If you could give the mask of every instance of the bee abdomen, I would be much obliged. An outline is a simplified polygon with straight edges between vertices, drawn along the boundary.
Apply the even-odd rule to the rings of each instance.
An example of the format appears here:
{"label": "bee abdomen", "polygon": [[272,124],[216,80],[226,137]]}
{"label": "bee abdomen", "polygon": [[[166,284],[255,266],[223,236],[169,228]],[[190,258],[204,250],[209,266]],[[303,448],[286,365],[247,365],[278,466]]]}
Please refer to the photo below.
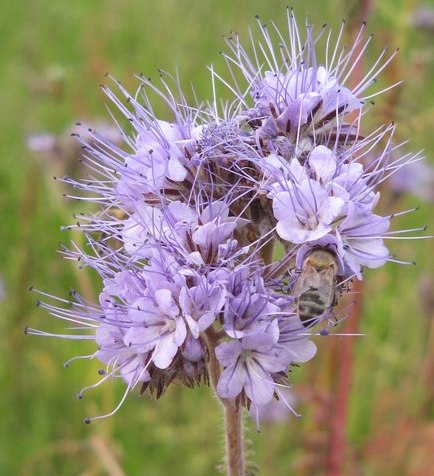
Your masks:
{"label": "bee abdomen", "polygon": [[298,299],[298,308],[299,316],[302,322],[307,322],[307,324],[313,323],[314,319],[326,311],[326,306],[319,293],[317,289],[311,289],[301,294]]}

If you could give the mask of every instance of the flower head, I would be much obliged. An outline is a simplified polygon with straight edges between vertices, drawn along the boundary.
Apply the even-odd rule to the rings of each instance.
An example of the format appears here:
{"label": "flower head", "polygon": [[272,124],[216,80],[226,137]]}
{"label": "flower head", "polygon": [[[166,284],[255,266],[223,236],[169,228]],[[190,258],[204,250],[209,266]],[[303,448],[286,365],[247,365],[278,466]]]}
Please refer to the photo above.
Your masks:
{"label": "flower head", "polygon": [[[327,249],[334,269],[327,289],[337,295],[335,287],[354,278],[361,279],[363,267],[377,268],[392,258],[383,241],[395,232],[388,232],[391,216],[383,217],[373,211],[380,199],[379,185],[397,170],[420,159],[415,155],[392,159],[401,149],[393,144],[394,125],[384,126],[362,137],[359,133],[366,110],[367,90],[392,57],[384,59],[384,52],[365,78],[352,87],[351,75],[370,39],[364,40],[364,26],[350,49],[340,44],[344,32],[341,28],[335,46],[324,28],[316,37],[308,25],[304,37],[298,29],[292,11],[288,10],[288,36],[275,29],[275,36],[260,24],[261,41],[253,41],[253,57],[235,35],[227,40],[231,52],[223,55],[235,79],[240,72],[245,81],[224,82],[234,96],[230,108],[187,103],[177,79],[161,75],[161,89],[142,76],[140,92],[133,97],[118,83],[120,98],[105,86],[105,93],[131,122],[133,133],[124,132],[125,150],[95,131],[86,131],[84,159],[93,172],[91,180],[64,179],[69,184],[85,193],[84,199],[100,204],[100,213],[83,217],[77,226],[86,234],[89,252],[75,248],[65,254],[96,270],[104,281],[98,305],[89,303],[74,292],[70,309],[42,302],[51,313],[75,325],[74,339],[94,340],[99,348],[92,355],[107,366],[100,381],[120,375],[128,386],[125,395],[138,385],[160,397],[173,381],[190,386],[208,382],[211,374],[219,399],[233,399],[238,404],[264,406],[286,386],[291,365],[308,361],[316,354],[313,329],[304,327],[299,316],[295,285],[306,257],[316,248]],[[172,118],[155,118],[151,95],[161,98],[172,114]],[[272,245],[277,238],[285,245],[285,256],[276,262]],[[327,334],[334,326],[329,320],[319,320],[320,334]],[[324,35],[326,52],[323,63],[316,54]],[[316,281],[307,289],[319,293]],[[30,333],[53,335],[27,328]],[[213,81],[221,79],[212,69]],[[221,103],[215,96],[211,104]]]}

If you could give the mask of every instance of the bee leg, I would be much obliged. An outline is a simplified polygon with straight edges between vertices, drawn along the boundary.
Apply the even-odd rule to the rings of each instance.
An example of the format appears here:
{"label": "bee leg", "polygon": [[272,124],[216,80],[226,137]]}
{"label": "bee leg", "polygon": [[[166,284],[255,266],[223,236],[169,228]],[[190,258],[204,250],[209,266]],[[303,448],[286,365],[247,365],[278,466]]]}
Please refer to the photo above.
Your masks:
{"label": "bee leg", "polygon": [[337,326],[338,322],[339,322],[337,317],[335,313],[334,312],[333,307],[337,304],[332,303],[332,305],[327,308],[327,312],[323,315],[325,316],[330,326],[333,327]]}
{"label": "bee leg", "polygon": [[338,304],[339,298],[340,297],[339,293],[335,291],[334,293],[333,300],[331,304],[331,308],[333,308]]}

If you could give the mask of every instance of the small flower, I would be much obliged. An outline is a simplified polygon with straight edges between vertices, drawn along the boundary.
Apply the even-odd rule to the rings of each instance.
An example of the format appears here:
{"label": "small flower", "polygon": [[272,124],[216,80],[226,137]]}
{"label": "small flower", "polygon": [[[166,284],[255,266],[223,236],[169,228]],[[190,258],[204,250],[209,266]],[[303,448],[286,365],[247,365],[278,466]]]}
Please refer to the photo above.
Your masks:
{"label": "small flower", "polygon": [[280,311],[280,307],[273,303],[273,298],[265,288],[262,280],[258,280],[254,283],[245,277],[245,281],[242,276],[238,286],[228,288],[232,291],[227,297],[223,320],[223,328],[228,336],[236,339],[240,339],[246,335],[266,331],[271,321]]}
{"label": "small flower", "polygon": [[298,184],[298,187],[291,186],[288,191],[278,193],[273,200],[273,209],[274,215],[278,222],[276,228],[278,235],[283,239],[296,244],[317,240],[332,230],[333,223],[339,219],[341,211],[344,205],[342,198],[338,197],[329,196],[326,190],[318,182],[308,179]]}
{"label": "small flower", "polygon": [[180,314],[179,309],[173,298],[170,290],[166,289],[159,289],[155,293],[153,297],[143,297],[133,303],[132,308],[129,312],[128,316],[132,324],[126,333],[124,339],[126,345],[141,353],[146,353],[152,351],[152,360],[156,366],[161,369],[167,368],[171,363],[180,346],[184,343],[187,333],[186,325],[184,320]]}
{"label": "small flower", "polygon": [[282,317],[278,320],[279,332],[278,346],[282,348],[285,352],[289,363],[300,363],[307,362],[315,356],[317,348],[314,342],[310,341],[306,335],[298,317],[293,312],[288,316]]}
{"label": "small flower", "polygon": [[116,187],[117,196],[128,206],[132,205],[145,193],[155,194],[162,189],[169,189],[178,190],[181,185],[177,184],[184,182],[188,174],[186,154],[186,141],[191,140],[199,132],[188,126],[180,120],[176,123],[171,123],[146,117],[144,126],[138,126],[138,133],[135,145],[135,152],[126,157],[124,167],[121,171],[121,176]]}
{"label": "small flower", "polygon": [[331,182],[335,178],[337,167],[337,159],[332,150],[323,145],[319,145],[312,150],[308,158],[308,163],[313,173],[314,179],[323,184]]}
{"label": "small flower", "polygon": [[140,382],[146,382],[152,380],[145,364],[149,353],[141,353],[128,348],[124,341],[124,332],[118,326],[107,324],[102,324],[96,329],[95,340],[100,348],[95,354],[98,360],[113,368],[105,373],[112,374],[118,371],[129,387],[134,388]]}
{"label": "small flower", "polygon": [[337,231],[339,251],[345,263],[358,278],[362,279],[361,270],[362,265],[371,268],[376,268],[382,266],[389,259],[389,254],[388,249],[384,246],[383,237],[389,227],[389,220],[374,214],[368,210],[350,202],[347,218],[342,222]]}
{"label": "small flower", "polygon": [[226,283],[214,275],[216,273],[211,273],[209,277],[203,276],[198,277],[196,285],[190,288],[182,287],[179,298],[179,304],[192,336],[196,339],[215,322],[226,301],[227,290],[224,285]]}
{"label": "small flower", "polygon": [[243,389],[248,398],[257,405],[263,405],[269,402],[273,396],[276,385],[272,377],[273,373],[284,371],[289,367],[284,353],[275,346],[277,341],[278,333],[270,331],[245,335],[241,340],[223,343],[216,348],[216,355],[221,365],[225,367],[218,383],[217,392],[223,398],[236,398]]}
{"label": "small flower", "polygon": [[187,205],[177,201],[172,202],[163,209],[158,208],[148,205],[144,200],[136,204],[136,210],[124,223],[122,234],[125,249],[130,255],[139,258],[146,258],[159,241],[165,241],[179,247],[185,247],[187,243],[187,235],[197,223],[198,219],[196,212]]}
{"label": "small flower", "polygon": [[229,216],[229,207],[224,202],[219,201],[211,202],[203,211],[199,217],[199,224],[191,236],[192,240],[197,246],[202,256],[211,260],[218,250],[220,245],[224,243],[231,238],[236,228],[244,225],[248,220]]}
{"label": "small flower", "polygon": [[[275,116],[275,122],[279,129],[289,131],[293,129],[296,134],[302,131],[307,134],[320,134],[330,130],[335,125],[338,115],[346,114],[362,107],[364,102],[359,99],[348,89],[342,86],[337,79],[324,66],[304,68],[299,68],[296,64],[292,64],[286,73],[266,71],[263,78],[258,84],[254,84],[252,94],[255,102],[254,106],[261,117],[271,114]],[[293,59],[294,63],[298,63],[298,59]]]}

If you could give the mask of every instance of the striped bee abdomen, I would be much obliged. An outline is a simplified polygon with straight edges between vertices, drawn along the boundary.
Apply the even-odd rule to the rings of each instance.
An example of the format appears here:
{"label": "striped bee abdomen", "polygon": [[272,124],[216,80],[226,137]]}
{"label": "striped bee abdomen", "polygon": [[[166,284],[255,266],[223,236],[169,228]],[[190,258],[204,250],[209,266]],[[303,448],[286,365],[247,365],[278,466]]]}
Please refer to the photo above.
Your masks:
{"label": "striped bee abdomen", "polygon": [[322,315],[326,310],[326,306],[324,302],[321,298],[320,294],[316,288],[311,288],[304,292],[299,296],[298,301],[298,310],[300,319],[306,327],[307,326],[313,324],[318,316]]}

